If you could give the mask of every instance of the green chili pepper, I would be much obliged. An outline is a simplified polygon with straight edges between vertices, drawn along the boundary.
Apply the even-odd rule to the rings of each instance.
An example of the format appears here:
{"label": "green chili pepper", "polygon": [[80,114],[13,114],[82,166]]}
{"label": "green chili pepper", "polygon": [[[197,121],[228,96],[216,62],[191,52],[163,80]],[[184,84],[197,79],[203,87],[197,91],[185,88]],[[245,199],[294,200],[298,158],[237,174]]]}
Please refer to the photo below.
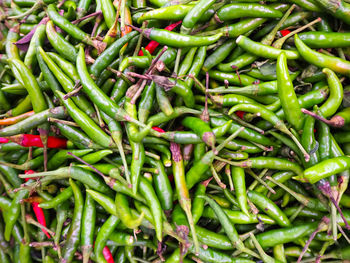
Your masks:
{"label": "green chili pepper", "polygon": [[288,58],[285,53],[282,53],[278,56],[276,73],[277,75],[277,79],[278,93],[281,104],[287,120],[292,126],[298,130],[302,130],[303,120],[303,116],[301,110],[301,108],[296,95],[294,89],[291,79],[288,72],[287,59]]}
{"label": "green chili pepper", "polygon": [[248,191],[248,198],[258,207],[277,222],[281,227],[286,227],[291,226],[291,224],[289,220],[285,214],[281,211],[277,205],[276,205],[270,200],[265,196],[261,194],[254,191]]}
{"label": "green chili pepper", "polygon": [[213,148],[215,148],[215,142],[216,142],[214,133],[213,132],[209,125],[205,122],[198,118],[192,117],[185,117],[182,122],[183,125],[191,129],[208,145]]}
{"label": "green chili pepper", "polygon": [[255,3],[233,3],[224,6],[217,11],[217,15],[220,21],[225,21],[243,17],[257,17],[278,18],[282,17],[282,12],[268,6]]}
{"label": "green chili pepper", "polygon": [[156,41],[161,44],[179,48],[190,47],[208,46],[216,42],[222,35],[222,33],[219,33],[212,36],[190,36],[181,34],[174,32],[161,29],[151,28],[153,29],[141,29],[133,27],[133,29],[137,30],[150,39]]}
{"label": "green chili pepper", "polygon": [[305,182],[315,183],[324,178],[326,178],[334,174],[337,174],[345,171],[349,169],[350,159],[349,157],[345,156],[341,156],[333,158],[332,158],[318,163],[311,167],[305,170],[303,174],[292,178]]}
{"label": "green chili pepper", "polygon": [[[342,32],[326,32],[322,29],[323,32],[316,31],[304,32],[299,34],[299,37],[304,43],[305,44],[311,48],[330,48],[347,47],[348,45],[350,35],[348,33]],[[324,21],[324,19],[321,20]]]}
{"label": "green chili pepper", "polygon": [[94,232],[96,220],[96,205],[94,200],[91,196],[90,194],[87,194],[85,198],[85,202],[82,217],[81,238],[80,243],[83,255],[83,261],[84,263],[88,262],[88,261],[93,250]]}
{"label": "green chili pepper", "polygon": [[181,26],[180,32],[187,35],[196,24],[197,22],[201,17],[215,2],[214,0],[206,1],[207,0],[202,0],[195,4],[197,5],[192,7],[183,19]]}
{"label": "green chili pepper", "polygon": [[278,118],[272,111],[268,110],[267,109],[255,104],[239,104],[234,106],[230,109],[229,114],[231,114],[234,112],[238,110],[242,110],[247,112],[258,113],[263,118],[274,124],[274,127],[284,133],[291,137],[296,144],[300,149],[304,155],[306,161],[310,159],[309,155],[305,150],[297,139],[287,128],[283,122],[283,121]]}
{"label": "green chili pepper", "polygon": [[112,1],[106,0],[97,0],[100,1],[100,4],[103,16],[104,16],[104,19],[109,29],[110,28],[112,27],[115,20],[116,15],[114,5],[113,7]]}
{"label": "green chili pepper", "polygon": [[116,206],[113,200],[109,197],[96,191],[89,189],[87,189],[86,192],[91,195],[91,197],[105,209],[109,214],[114,215],[117,217],[118,215],[117,216]]}
{"label": "green chili pepper", "polygon": [[5,218],[5,227],[4,236],[6,241],[9,241],[11,236],[11,231],[12,233],[15,224],[19,217],[21,211],[20,206],[20,201],[28,196],[29,192],[27,189],[22,189],[15,194]]}
{"label": "green chili pepper", "polygon": [[83,31],[78,27],[62,16],[58,13],[54,4],[49,4],[47,10],[48,15],[53,22],[55,24],[65,31],[73,37],[89,45],[93,46],[99,50],[103,50],[103,47],[102,47],[100,42],[96,40],[92,40],[88,34]]}
{"label": "green chili pepper", "polygon": [[233,183],[235,191],[237,201],[242,211],[248,216],[249,216],[247,198],[245,182],[245,176],[244,169],[239,167],[234,167],[234,165],[231,169]]}
{"label": "green chili pepper", "polygon": [[157,239],[160,241],[162,240],[163,218],[162,220],[162,209],[159,200],[152,187],[150,183],[145,178],[141,177],[140,180],[140,186],[139,190],[140,192],[146,200],[147,203],[150,209],[151,209],[154,225],[156,232]]}
{"label": "green chili pepper", "polygon": [[199,197],[204,199],[205,201],[209,203],[210,207],[213,209],[221,224],[223,228],[234,247],[243,252],[256,256],[256,254],[252,251],[251,250],[246,248],[243,243],[240,239],[236,229],[220,206],[213,200],[210,198],[206,196],[199,196]]}
{"label": "green chili pepper", "polygon": [[111,138],[84,112],[75,106],[73,101],[69,98],[65,100],[64,97],[63,99],[64,95],[61,91],[56,91],[57,96],[59,97],[61,101],[68,111],[70,115],[89,137],[97,143],[106,148],[113,147],[114,144]]}
{"label": "green chili pepper", "polygon": [[[139,132],[138,127],[134,124],[128,123],[127,126],[127,134],[130,139],[130,144],[132,148],[132,156],[133,154],[132,162],[130,170],[131,174],[131,178],[132,188],[135,195],[137,192],[141,175],[140,176],[142,166],[143,166],[144,161],[145,157],[145,152],[144,147],[142,142],[135,142],[131,139],[133,134],[135,134]],[[127,100],[124,106],[126,111],[131,117],[136,118],[136,106],[128,101]]]}
{"label": "green chili pepper", "polygon": [[57,54],[52,52],[46,52],[47,55],[61,68],[63,72],[71,78],[75,82],[79,80],[79,76],[76,69],[75,65],[74,65],[70,62],[64,59],[64,58]]}
{"label": "green chili pepper", "polygon": [[315,123],[315,119],[310,116],[305,117],[305,122],[301,139],[301,142],[304,147],[310,154],[310,162],[306,163],[304,161],[304,167],[307,168],[319,162],[319,152],[315,150],[315,153],[311,153],[312,150],[316,147],[317,143],[314,134]]}
{"label": "green chili pepper", "polygon": [[82,194],[79,188],[74,182],[71,178],[69,182],[73,192],[75,202],[73,216],[72,220],[67,236],[67,241],[65,245],[62,250],[62,255],[66,262],[72,262],[72,260],[74,256],[74,254],[77,249],[80,240],[81,226],[81,222],[83,211],[83,209],[84,203]]}
{"label": "green chili pepper", "polygon": [[95,240],[94,253],[96,257],[97,262],[107,262],[102,252],[106,244],[106,242],[109,237],[113,232],[117,226],[119,224],[120,220],[117,216],[113,215],[111,215],[105,222],[100,229]]}
{"label": "green chili pepper", "polygon": [[31,69],[35,66],[36,58],[37,46],[41,46],[43,43],[46,35],[45,32],[45,25],[41,25],[37,27],[35,32],[31,40],[28,50],[24,59],[24,64],[30,69]]}
{"label": "green chili pepper", "polygon": [[332,57],[312,50],[304,44],[302,40],[301,41],[297,34],[296,33],[294,40],[300,56],[310,63],[319,67],[324,68],[329,68],[329,69],[344,75],[349,75],[350,65],[350,63],[347,61],[337,57]]}
{"label": "green chili pepper", "polygon": [[52,199],[45,202],[40,203],[39,206],[40,208],[47,209],[54,208],[59,205],[73,196],[73,192],[71,187],[69,186],[60,193],[58,194],[53,198]]}
{"label": "green chili pepper", "polygon": [[339,0],[332,2],[321,0],[315,0],[315,2],[333,16],[343,21],[348,24],[350,23],[350,18],[348,14],[350,10],[350,5],[347,3],[343,1]]}
{"label": "green chili pepper", "polygon": [[31,99],[31,101],[35,101],[36,102],[33,106],[34,112],[38,113],[47,109],[47,105],[43,95],[37,81],[33,75],[23,62],[17,59],[11,59],[10,58],[9,63],[18,70],[25,87],[26,88]]}
{"label": "green chili pepper", "polygon": [[[186,174],[186,182],[188,189],[191,189],[197,182],[201,180],[204,173],[208,170],[214,159],[215,155],[214,151],[212,150],[206,153],[200,160],[196,162]],[[239,129],[230,136],[215,149],[219,152],[222,148],[223,148],[234,138],[244,129],[242,128],[240,129]]]}
{"label": "green chili pepper", "polygon": [[327,68],[323,69],[323,73],[325,73],[327,77],[328,87],[329,85],[330,93],[329,97],[326,101],[319,109],[319,110],[325,118],[326,118],[334,114],[338,109],[341,104],[341,103],[343,96],[343,88],[341,83],[335,73],[331,70]]}
{"label": "green chili pepper", "polygon": [[271,59],[277,59],[278,56],[283,52],[284,52],[287,59],[297,59],[300,57],[298,52],[290,50],[283,50],[279,49],[250,40],[249,38],[243,35],[240,35],[236,40],[236,44],[244,49],[250,53],[254,54],[255,55],[260,56]]}
{"label": "green chili pepper", "polygon": [[257,235],[256,237],[261,246],[264,248],[272,247],[279,244],[289,243],[290,242],[297,239],[310,234],[317,228],[318,223],[303,223],[305,224],[299,226],[295,226],[267,231],[263,233]]}
{"label": "green chili pepper", "polygon": [[257,80],[249,76],[242,74],[238,75],[233,73],[229,73],[212,70],[210,70],[209,73],[210,78],[212,78],[216,80],[222,81],[226,80],[231,84],[242,86],[250,85],[254,83]]}
{"label": "green chili pepper", "polygon": [[200,250],[199,249],[199,245],[194,224],[193,218],[191,210],[191,202],[188,189],[186,183],[185,170],[182,157],[180,148],[178,144],[172,143],[171,142],[170,149],[172,153],[173,167],[173,174],[177,192],[178,198],[181,208],[185,211],[190,227],[193,240],[196,247],[196,251]]}
{"label": "green chili pepper", "polygon": [[46,33],[48,40],[49,38],[50,43],[55,49],[58,53],[59,53],[65,58],[73,62],[75,62],[77,55],[76,49],[66,40],[58,33],[56,31],[54,25],[52,21],[48,21],[46,25]]}
{"label": "green chili pepper", "polygon": [[118,54],[121,48],[134,37],[138,34],[136,31],[134,31],[130,33],[119,39],[112,44],[102,53],[100,55],[96,60],[92,66],[91,65],[90,71],[95,77],[99,76],[104,69],[110,64],[112,63],[115,58]]}
{"label": "green chili pepper", "polygon": [[118,214],[120,219],[123,223],[126,226],[131,229],[134,229],[138,227],[143,219],[143,214],[138,218],[134,218],[131,214],[128,201],[126,196],[120,193],[117,193],[115,199],[116,208],[117,214]]}
{"label": "green chili pepper", "polygon": [[[220,46],[210,55],[206,58],[203,65],[202,70],[206,72],[210,70],[212,68],[225,60],[228,55],[233,51],[236,46],[236,44],[235,40],[227,40],[225,43]],[[181,72],[181,67],[180,70],[179,72]]]}
{"label": "green chili pepper", "polygon": [[83,156],[86,154],[91,152],[93,150],[89,149],[85,149],[83,150],[61,150],[54,155],[48,162],[48,170],[52,170],[56,169],[60,166],[65,163],[65,161],[71,158],[72,158],[72,156],[67,154],[68,152],[72,152],[75,155],[79,157]]}
{"label": "green chili pepper", "polygon": [[59,129],[61,134],[73,142],[78,148],[82,149],[91,148],[96,150],[102,148],[102,146],[98,145],[99,144],[93,142],[88,136],[81,131],[74,127],[61,123],[55,123],[55,124]]}

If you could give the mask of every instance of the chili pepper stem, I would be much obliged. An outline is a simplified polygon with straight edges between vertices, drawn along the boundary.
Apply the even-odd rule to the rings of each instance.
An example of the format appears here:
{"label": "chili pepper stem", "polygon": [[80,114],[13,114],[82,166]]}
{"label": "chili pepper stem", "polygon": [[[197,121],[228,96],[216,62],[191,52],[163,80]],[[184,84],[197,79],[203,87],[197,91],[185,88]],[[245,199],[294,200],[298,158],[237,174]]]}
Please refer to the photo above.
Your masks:
{"label": "chili pepper stem", "polygon": [[290,222],[293,222],[295,219],[299,214],[305,206],[302,204],[298,207],[298,208],[296,212],[289,218]]}
{"label": "chili pepper stem", "polygon": [[297,193],[289,188],[283,184],[279,182],[273,178],[269,176],[266,176],[266,179],[270,180],[272,182],[283,189],[287,192],[293,196],[301,203],[306,207],[309,202],[305,197],[300,194]]}
{"label": "chili pepper stem", "polygon": [[34,5],[31,8],[24,12],[15,16],[11,16],[7,18],[9,19],[18,19],[20,18],[29,16],[31,14],[42,7],[44,3],[44,1],[43,0],[39,0],[37,1],[36,1]]}
{"label": "chili pepper stem", "polygon": [[199,251],[199,243],[195,228],[195,226],[193,220],[191,209],[191,201],[189,200],[183,200],[181,207],[183,208],[186,214],[187,218],[189,222],[190,229],[192,234],[193,242],[195,247],[196,255],[198,255]]}
{"label": "chili pepper stem", "polygon": [[226,189],[226,185],[223,183],[222,182],[213,165],[212,166],[211,164],[210,169],[212,173],[213,177],[217,183],[222,189]]}
{"label": "chili pepper stem", "polygon": [[229,117],[240,124],[246,127],[254,130],[258,132],[263,135],[265,132],[265,131],[241,119],[236,115],[235,114],[231,114]]}
{"label": "chili pepper stem", "polygon": [[91,34],[91,36],[95,36],[97,29],[102,20],[103,15],[101,14],[99,15],[98,15],[95,21]]}
{"label": "chili pepper stem", "polygon": [[[143,36],[144,35],[140,34],[135,50],[133,54],[133,56],[136,56],[140,51],[142,43],[143,37]],[[141,28],[146,28],[148,24],[148,21],[143,21]]]}
{"label": "chili pepper stem", "polygon": [[119,78],[121,78],[128,83],[131,84],[136,81],[134,79],[129,76],[131,76],[130,71],[128,74],[124,74],[123,72],[117,70],[110,67],[107,67],[107,70],[111,71],[112,73],[117,74],[115,75]]}
{"label": "chili pepper stem", "polygon": [[265,186],[272,194],[276,194],[275,190],[273,189],[267,184],[258,176],[250,169],[248,169],[248,173],[258,182]]}
{"label": "chili pepper stem", "polygon": [[267,263],[271,263],[276,261],[275,260],[271,258],[271,257],[267,255],[257,240],[254,234],[252,233],[250,233],[250,237],[252,240],[256,249],[257,249],[263,262]]}
{"label": "chili pepper stem", "polygon": [[83,21],[89,18],[101,15],[102,13],[102,11],[100,10],[95,12],[85,16],[77,19],[73,21],[72,20],[72,24],[78,24]]}
{"label": "chili pepper stem", "polygon": [[333,196],[329,181],[323,180],[321,181],[319,181],[319,183],[318,187],[322,192],[323,194],[329,198],[334,206],[335,206],[343,220],[347,229],[350,229],[350,226],[345,218],[343,213],[338,204],[334,198],[334,196]]}
{"label": "chili pepper stem", "polygon": [[21,213],[23,224],[24,239],[24,243],[27,244],[28,244],[30,239],[29,238],[27,222],[29,222],[26,219],[25,204],[23,203],[21,203]]}
{"label": "chili pepper stem", "polygon": [[[82,163],[86,165],[92,169],[98,174],[107,182],[111,182],[113,180],[106,176],[100,171],[95,167],[92,165],[84,161],[84,160],[70,152],[67,152],[67,154],[72,156],[76,159]],[[120,181],[125,184],[129,184],[130,183],[126,182],[124,178],[119,175],[114,175],[117,176]]]}
{"label": "chili pepper stem", "polygon": [[317,233],[323,229],[323,228],[328,227],[329,221],[330,220],[326,217],[323,217],[317,228],[311,235],[305,245],[303,249],[298,258],[297,263],[300,263],[302,259],[302,258],[306,252],[311,242],[315,237]]}
{"label": "chili pepper stem", "polygon": [[54,247],[54,243],[51,241],[44,241],[42,242],[30,242],[29,245],[31,247],[39,248],[48,247]]}
{"label": "chili pepper stem", "polygon": [[[135,92],[130,92],[128,91],[132,89],[130,88],[129,88],[126,94],[127,96],[131,98],[131,103],[134,104],[136,103],[137,99],[138,99],[147,83],[145,80],[143,80],[141,86],[142,87],[139,87],[140,83],[138,82],[135,84],[133,90],[138,90]],[[163,48],[156,57],[152,60],[151,64],[147,70],[144,75],[148,75],[148,73],[152,73],[154,70],[154,69],[162,55],[163,55],[168,48],[169,47],[165,46]]]}
{"label": "chili pepper stem", "polygon": [[47,171],[48,153],[47,151],[48,149],[47,145],[48,139],[48,133],[49,131],[45,128],[38,128],[39,134],[40,134],[40,138],[43,144],[43,148],[44,162],[44,171]]}
{"label": "chili pepper stem", "polygon": [[272,30],[262,41],[262,43],[270,46],[274,39],[276,34],[281,27],[282,25],[287,19],[295,8],[296,6],[296,4],[293,4],[284,14],[283,16]]}
{"label": "chili pepper stem", "polygon": [[273,146],[267,147],[258,143],[254,142],[252,142],[252,143],[264,151],[269,152],[274,150],[274,147]]}
{"label": "chili pepper stem", "polygon": [[232,134],[219,145],[218,145],[216,149],[217,151],[218,152],[222,150],[226,145],[228,143],[233,140],[233,139],[239,135],[239,133],[245,129],[245,127],[242,127],[240,128]]}
{"label": "chili pepper stem", "polygon": [[72,92],[69,92],[63,96],[63,99],[66,100],[69,98],[73,97],[78,95],[83,87],[81,86],[83,85],[79,85],[79,82],[77,82],[74,87],[74,90],[70,91]]}
{"label": "chili pepper stem", "polygon": [[181,57],[182,49],[178,49],[175,61],[174,70],[174,75],[177,76],[180,62]]}
{"label": "chili pepper stem", "polygon": [[114,136],[116,135],[112,132],[112,138],[116,144],[117,147],[122,160],[125,175],[128,185],[131,185],[131,182],[130,175],[126,158],[122,143],[119,139],[118,136]]}
{"label": "chili pepper stem", "polygon": [[331,204],[331,224],[333,239],[335,242],[337,239],[337,212],[336,208],[334,204]]}
{"label": "chili pepper stem", "polygon": [[283,128],[281,129],[280,130],[289,136],[295,143],[301,151],[303,154],[306,162],[309,162],[310,158],[310,156],[306,151],[297,138],[286,128]]}
{"label": "chili pepper stem", "polygon": [[290,37],[302,31],[319,22],[323,20],[319,17],[318,18],[307,24],[291,32],[285,36],[275,41],[275,42],[272,46],[279,49],[283,46],[284,42]]}
{"label": "chili pepper stem", "polygon": [[38,222],[34,220],[32,216],[27,214],[28,215],[25,215],[26,222],[33,225],[45,230],[46,231],[53,237],[55,236],[55,232],[54,232],[48,228]]}
{"label": "chili pepper stem", "polygon": [[48,120],[48,122],[56,123],[60,123],[71,126],[75,127],[79,127],[79,125],[77,123],[69,121],[63,120],[62,120],[55,118],[49,117]]}
{"label": "chili pepper stem", "polygon": [[322,122],[323,122],[328,125],[333,127],[340,128],[344,126],[344,118],[343,118],[340,116],[335,115],[335,116],[330,119],[332,120],[327,120],[327,119],[322,117],[317,114],[306,109],[301,109],[303,113],[307,114]]}
{"label": "chili pepper stem", "polygon": [[343,230],[341,226],[339,225],[337,225],[339,230],[344,237],[348,243],[349,245],[350,243],[350,239],[349,238]]}
{"label": "chili pepper stem", "polygon": [[[29,170],[30,168],[30,166],[28,162],[26,162],[20,165],[16,164],[8,163],[9,162],[4,162],[0,161],[0,165],[4,165],[15,169],[22,170]],[[35,177],[34,175],[33,177]]]}

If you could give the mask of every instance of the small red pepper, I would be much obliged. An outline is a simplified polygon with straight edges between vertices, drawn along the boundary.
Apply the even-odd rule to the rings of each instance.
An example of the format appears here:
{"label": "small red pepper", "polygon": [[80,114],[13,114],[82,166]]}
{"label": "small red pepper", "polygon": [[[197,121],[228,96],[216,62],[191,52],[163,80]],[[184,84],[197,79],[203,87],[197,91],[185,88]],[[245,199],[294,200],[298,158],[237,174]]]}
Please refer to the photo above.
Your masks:
{"label": "small red pepper", "polygon": [[[27,147],[43,147],[43,144],[39,135],[25,134],[18,134],[20,135],[9,136],[8,139],[22,146]],[[66,148],[67,146],[67,141],[66,139],[52,136],[50,136],[49,135],[47,144],[48,148]]]}
{"label": "small red pepper", "polygon": [[162,128],[155,126],[151,128],[156,131],[161,133],[165,133],[165,132]]}
{"label": "small red pepper", "polygon": [[5,143],[9,142],[9,139],[2,137],[0,137],[0,143]]}
{"label": "small red pepper", "polygon": [[[150,43],[144,48],[147,50],[152,54],[155,50],[158,47],[159,43],[155,41],[150,41]],[[178,25],[182,23],[182,21],[179,21],[175,23],[168,26],[163,29],[170,31],[171,31],[177,27]],[[142,50],[140,50],[138,54],[139,56],[143,56],[144,55]]]}
{"label": "small red pepper", "polygon": [[292,32],[286,29],[283,30],[280,30],[280,34],[281,32],[282,36],[285,36],[289,34],[290,33]]}
{"label": "small red pepper", "polygon": [[[33,170],[25,170],[25,174],[33,174],[36,172]],[[30,178],[25,178],[26,181],[30,180],[28,179]]]}
{"label": "small red pepper", "polygon": [[107,262],[108,263],[114,263],[113,255],[112,254],[109,248],[107,247],[109,246],[106,246],[104,247],[102,252],[104,257]]}
{"label": "small red pepper", "polygon": [[[32,207],[37,220],[40,224],[46,227],[46,221],[44,213],[42,208],[38,207],[39,203],[35,202],[32,202]],[[50,234],[44,229],[42,227],[41,231],[42,230],[48,238],[51,238]],[[26,169],[25,174],[33,174],[36,172],[32,170],[27,170]],[[25,181],[28,181],[29,179],[30,178],[25,178]]]}
{"label": "small red pepper", "polygon": [[245,112],[243,111],[236,111],[235,114],[241,119],[245,118],[244,117]]}
{"label": "small red pepper", "polygon": [[[46,221],[44,213],[42,208],[38,207],[39,203],[33,202],[32,205],[33,210],[35,215],[36,215],[37,221],[42,225],[46,227]],[[48,238],[51,238],[50,234],[44,229],[42,227],[42,230]]]}

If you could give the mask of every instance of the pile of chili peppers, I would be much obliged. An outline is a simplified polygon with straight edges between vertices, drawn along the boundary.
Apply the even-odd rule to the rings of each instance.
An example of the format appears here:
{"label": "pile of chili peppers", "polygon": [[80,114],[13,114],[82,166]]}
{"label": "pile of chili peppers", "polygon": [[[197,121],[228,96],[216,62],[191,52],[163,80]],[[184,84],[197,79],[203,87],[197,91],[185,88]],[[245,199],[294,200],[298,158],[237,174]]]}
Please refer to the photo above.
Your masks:
{"label": "pile of chili peppers", "polygon": [[241,0],[113,0],[2,0],[0,9],[0,262],[42,262],[46,263],[93,262],[169,263],[178,262],[348,262],[350,258],[350,194],[348,187],[350,171],[350,61],[350,2],[338,0]]}

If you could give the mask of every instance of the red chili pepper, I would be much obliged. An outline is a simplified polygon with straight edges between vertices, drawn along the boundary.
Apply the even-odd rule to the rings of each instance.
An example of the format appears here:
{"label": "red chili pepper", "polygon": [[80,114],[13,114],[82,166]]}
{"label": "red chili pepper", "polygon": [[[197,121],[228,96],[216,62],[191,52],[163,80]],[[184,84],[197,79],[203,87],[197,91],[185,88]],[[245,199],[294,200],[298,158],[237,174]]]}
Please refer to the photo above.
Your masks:
{"label": "red chili pepper", "polygon": [[[147,50],[152,54],[155,50],[158,47],[159,43],[155,41],[150,41],[150,43],[144,48]],[[179,21],[175,23],[168,26],[163,29],[170,31],[171,31],[177,27],[178,25],[182,23],[182,21]],[[144,55],[141,49],[138,54],[139,56],[143,56]]]}
{"label": "red chili pepper", "polygon": [[[20,135],[9,136],[8,139],[22,146],[27,147],[43,147],[43,144],[39,135],[25,134],[18,134]],[[49,135],[47,144],[48,148],[66,148],[67,146],[67,141],[66,139],[52,136],[50,136]]]}
{"label": "red chili pepper", "polygon": [[290,33],[292,32],[286,29],[284,30],[280,30],[280,34],[281,32],[282,36],[285,36],[289,34]]}
{"label": "red chili pepper", "polygon": [[104,247],[102,252],[104,257],[107,262],[108,263],[114,263],[113,255],[112,254],[108,247],[109,246],[106,246]]}
{"label": "red chili pepper", "polygon": [[241,119],[245,118],[244,117],[245,112],[243,111],[236,111],[235,114]]}
{"label": "red chili pepper", "polygon": [[162,128],[155,126],[151,128],[156,131],[161,133],[165,133],[165,132]]}
{"label": "red chili pepper", "polygon": [[[25,174],[33,174],[36,172],[33,170],[25,170]],[[30,180],[28,179],[30,178],[25,178],[26,181]]]}
{"label": "red chili pepper", "polygon": [[[38,207],[39,203],[33,202],[32,205],[33,210],[35,215],[36,215],[37,221],[42,225],[46,227],[46,221],[44,213],[42,208]],[[41,231],[42,230],[48,238],[51,238],[50,234],[44,229],[42,227]]]}
{"label": "red chili pepper", "polygon": [[[39,203],[35,202],[33,202],[32,205],[33,210],[37,220],[40,224],[46,227],[46,221],[44,213],[42,208],[38,207]],[[42,227],[41,231],[42,230],[48,238],[51,238],[50,234],[44,229]],[[25,174],[33,174],[36,172],[32,170],[27,170],[26,169]],[[25,181],[28,181],[29,179],[30,178],[25,178]]]}
{"label": "red chili pepper", "polygon": [[5,143],[9,142],[9,139],[2,137],[0,137],[0,143]]}

